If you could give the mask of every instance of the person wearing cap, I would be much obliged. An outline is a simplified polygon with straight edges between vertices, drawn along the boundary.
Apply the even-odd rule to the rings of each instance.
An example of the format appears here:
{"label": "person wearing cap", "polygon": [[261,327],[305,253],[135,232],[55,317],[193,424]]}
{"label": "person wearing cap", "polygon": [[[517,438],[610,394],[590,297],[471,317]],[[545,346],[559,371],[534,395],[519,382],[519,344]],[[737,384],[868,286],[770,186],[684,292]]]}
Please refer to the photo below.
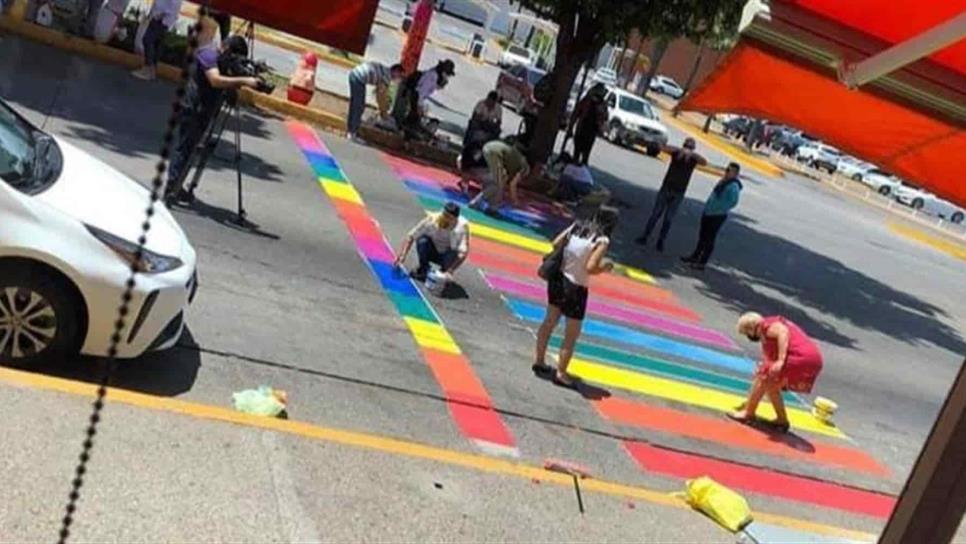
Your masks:
{"label": "person wearing cap", "polygon": [[753,422],[756,417],[756,411],[762,398],[767,395],[776,414],[776,419],[771,422],[779,432],[788,433],[790,425],[782,396],[784,390],[810,394],[823,367],[823,357],[816,343],[796,324],[782,316],[765,317],[758,313],[749,312],[742,315],[737,322],[737,333],[752,342],[761,343],[762,359],[754,375],[754,381],[747,400],[739,409],[728,414],[730,418],[743,423]]}
{"label": "person wearing cap", "polygon": [[375,86],[381,116],[386,117],[388,102],[387,98],[389,87],[392,82],[401,80],[404,74],[402,64],[395,64],[390,66],[374,61],[369,61],[360,64],[350,71],[348,77],[350,96],[349,110],[346,122],[347,128],[347,137],[355,141],[360,142],[357,132],[360,127],[366,103],[367,86]]}
{"label": "person wearing cap", "polygon": [[641,245],[646,245],[651,234],[659,219],[663,216],[663,221],[656,247],[658,252],[663,252],[664,244],[674,218],[684,198],[692,177],[694,169],[698,166],[707,164],[707,160],[695,151],[696,143],[693,138],[687,137],[684,141],[682,147],[665,146],[664,151],[670,155],[670,162],[661,187],[658,192],[643,234],[634,241]]}
{"label": "person wearing cap", "polygon": [[468,222],[460,216],[460,208],[455,202],[447,202],[441,212],[430,214],[418,223],[408,234],[394,264],[397,268],[403,264],[415,243],[418,257],[418,266],[410,271],[410,276],[419,281],[425,280],[431,263],[438,265],[445,274],[451,277],[466,259],[469,249],[469,233]]}

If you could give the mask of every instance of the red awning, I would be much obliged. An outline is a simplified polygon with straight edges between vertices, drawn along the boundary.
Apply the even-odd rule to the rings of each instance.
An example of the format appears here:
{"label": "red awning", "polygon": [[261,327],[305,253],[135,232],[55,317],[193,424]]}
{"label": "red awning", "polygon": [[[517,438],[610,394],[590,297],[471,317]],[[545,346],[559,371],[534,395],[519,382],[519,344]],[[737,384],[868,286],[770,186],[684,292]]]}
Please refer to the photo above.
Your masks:
{"label": "red awning", "polygon": [[358,54],[364,53],[378,4],[378,0],[212,0],[211,6],[235,16],[271,27],[297,36]]}
{"label": "red awning", "polygon": [[920,0],[916,3],[869,0],[773,0],[771,16],[746,28],[739,43],[729,56],[679,107],[691,111],[739,113],[797,127],[853,155],[858,156],[966,207],[966,178],[963,174],[963,157],[966,152],[966,116],[961,115],[966,104],[966,44],[960,42],[879,81],[851,90],[838,81],[833,59],[861,60],[933,27],[966,10],[966,0]]}

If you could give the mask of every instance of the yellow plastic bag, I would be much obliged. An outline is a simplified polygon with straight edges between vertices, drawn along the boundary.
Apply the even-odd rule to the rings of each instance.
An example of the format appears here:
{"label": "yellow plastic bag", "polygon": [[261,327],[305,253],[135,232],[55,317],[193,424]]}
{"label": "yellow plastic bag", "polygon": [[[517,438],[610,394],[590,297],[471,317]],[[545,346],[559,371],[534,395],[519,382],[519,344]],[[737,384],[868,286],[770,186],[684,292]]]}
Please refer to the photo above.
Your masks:
{"label": "yellow plastic bag", "polygon": [[747,502],[741,495],[705,476],[687,482],[686,502],[694,508],[704,513],[724,527],[733,532],[737,532],[752,521],[751,511]]}

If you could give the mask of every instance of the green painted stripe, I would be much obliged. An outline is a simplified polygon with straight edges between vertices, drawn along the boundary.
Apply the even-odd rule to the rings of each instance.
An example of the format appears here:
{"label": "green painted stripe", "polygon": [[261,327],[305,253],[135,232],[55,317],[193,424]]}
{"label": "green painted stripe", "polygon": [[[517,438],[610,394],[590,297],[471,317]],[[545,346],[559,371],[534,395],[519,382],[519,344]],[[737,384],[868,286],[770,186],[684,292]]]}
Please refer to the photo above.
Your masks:
{"label": "green painted stripe", "polygon": [[[501,221],[488,216],[483,213],[468,207],[464,206],[461,211],[462,216],[472,223],[478,224],[507,232],[511,232],[523,236],[536,240],[542,241],[546,241],[545,237],[530,229],[508,222]],[[420,195],[418,198],[422,207],[429,211],[435,212],[441,210],[443,202],[437,199]]]}
{"label": "green painted stripe", "polygon": [[438,319],[423,299],[387,290],[387,294],[396,308],[402,316],[415,318],[434,323],[439,323]]}
{"label": "green painted stripe", "polygon": [[[578,343],[575,353],[582,358],[605,364],[615,365],[673,379],[706,386],[726,392],[746,394],[751,386],[750,381],[740,378],[720,374],[655,358],[642,356],[612,348],[594,344]],[[786,392],[783,396],[788,404],[800,407],[808,407],[799,397]],[[549,342],[554,349],[559,349],[562,343],[562,338],[554,335]]]}
{"label": "green painted stripe", "polygon": [[329,181],[344,183],[349,183],[339,168],[322,165],[314,165],[314,170],[316,175]]}

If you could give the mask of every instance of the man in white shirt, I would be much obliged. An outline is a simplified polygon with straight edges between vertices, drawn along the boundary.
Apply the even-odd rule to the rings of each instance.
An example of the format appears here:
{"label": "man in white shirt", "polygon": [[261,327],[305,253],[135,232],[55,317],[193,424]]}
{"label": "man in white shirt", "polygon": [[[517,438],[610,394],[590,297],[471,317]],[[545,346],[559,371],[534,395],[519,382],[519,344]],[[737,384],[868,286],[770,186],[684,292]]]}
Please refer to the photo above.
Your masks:
{"label": "man in white shirt", "polygon": [[410,271],[410,276],[418,281],[425,280],[431,263],[437,264],[446,275],[452,276],[465,260],[469,250],[469,233],[468,222],[460,216],[460,208],[455,202],[446,202],[441,213],[429,215],[418,223],[408,234],[394,264],[397,268],[404,262],[415,242],[419,261],[418,267]]}
{"label": "man in white shirt", "polygon": [[136,77],[145,80],[154,80],[157,76],[157,66],[160,54],[160,48],[166,35],[176,25],[180,12],[182,0],[155,0],[148,14],[149,22],[142,39],[144,54],[144,66],[131,74]]}

